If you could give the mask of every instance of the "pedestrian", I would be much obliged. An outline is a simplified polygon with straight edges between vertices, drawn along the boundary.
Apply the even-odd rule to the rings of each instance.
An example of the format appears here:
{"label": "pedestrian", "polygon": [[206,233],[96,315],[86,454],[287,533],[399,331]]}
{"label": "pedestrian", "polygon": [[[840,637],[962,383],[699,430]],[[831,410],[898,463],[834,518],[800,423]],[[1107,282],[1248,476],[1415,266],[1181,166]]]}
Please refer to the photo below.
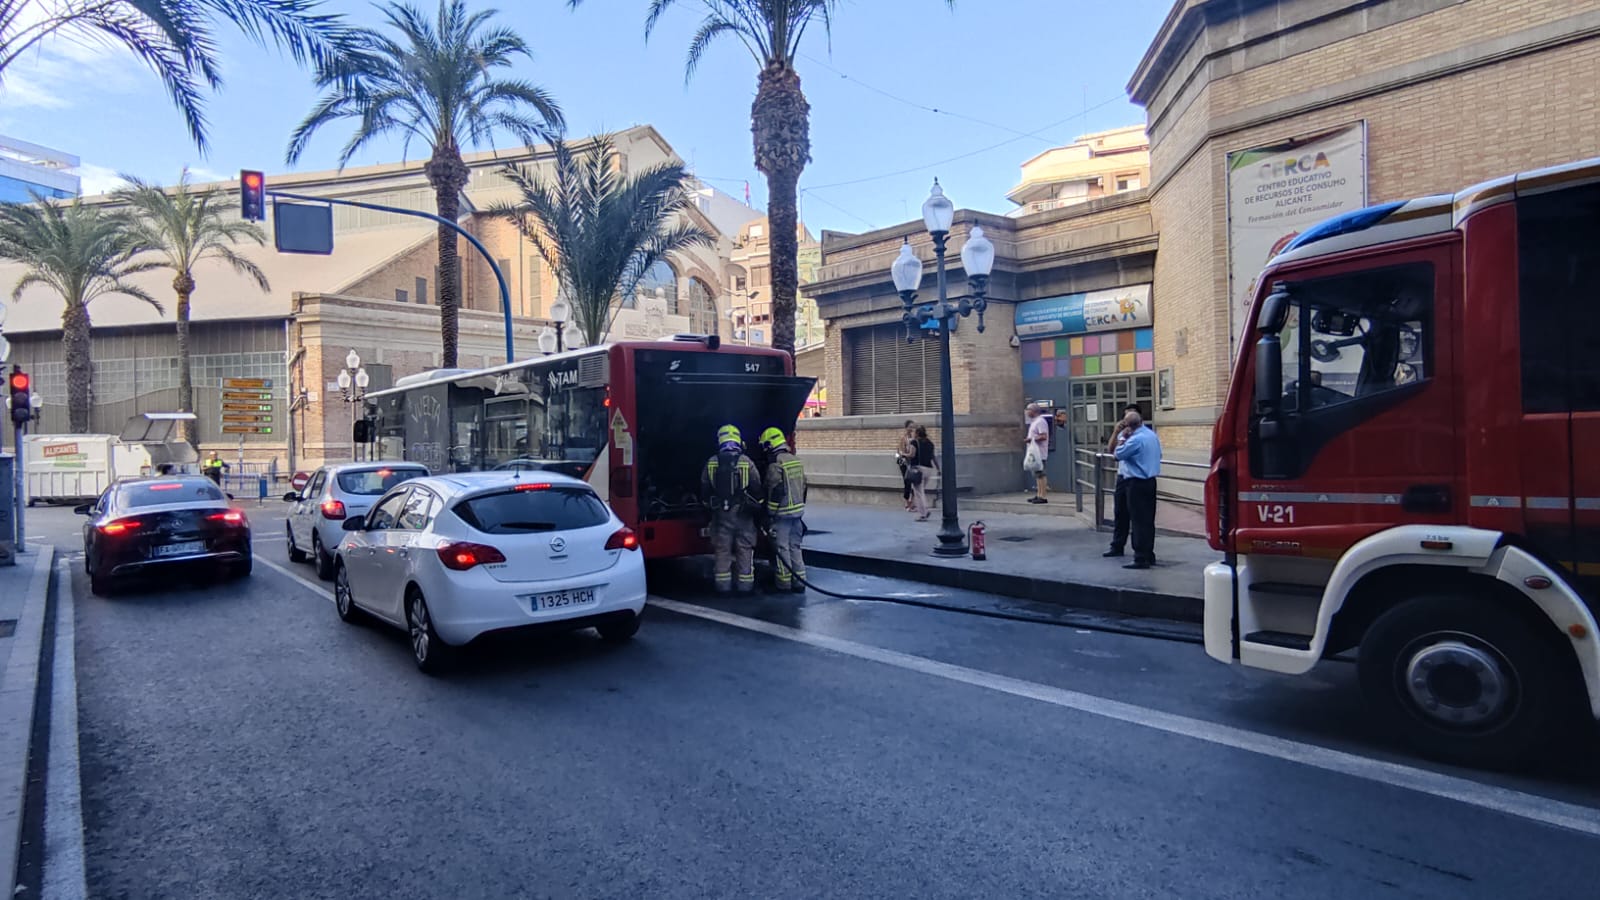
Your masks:
{"label": "pedestrian", "polygon": [[1135,561],[1123,567],[1129,569],[1148,569],[1155,563],[1153,548],[1157,499],[1157,478],[1160,472],[1161,446],[1154,430],[1144,424],[1140,413],[1130,405],[1109,444],[1118,463],[1116,494],[1116,522],[1111,546],[1105,556],[1116,557],[1123,555],[1123,541],[1131,538]]}
{"label": "pedestrian", "polygon": [[204,474],[220,487],[225,471],[230,468],[229,464],[222,460],[217,450],[211,450],[202,467]]}
{"label": "pedestrian", "polygon": [[802,552],[803,522],[807,489],[803,464],[790,449],[784,433],[775,426],[763,432],[760,443],[766,454],[767,466],[765,474],[766,508],[769,524],[769,534],[776,558],[775,571],[775,587],[778,591],[805,592],[804,581],[806,574]]}
{"label": "pedestrian", "polygon": [[[1123,556],[1129,533],[1129,504],[1123,476],[1126,468],[1119,462],[1118,471],[1113,494],[1113,532],[1109,550],[1102,556],[1110,558]],[[1124,427],[1127,415],[1140,412],[1137,404],[1129,403],[1122,410],[1124,417],[1114,427],[1105,452],[1114,456],[1117,449],[1126,441],[1128,433]]]}
{"label": "pedestrian", "polygon": [[913,441],[914,452],[911,457],[910,476],[913,508],[917,516],[917,521],[927,521],[931,515],[927,497],[927,483],[939,468],[938,461],[934,454],[934,447],[924,426],[915,426]]}
{"label": "pedestrian", "polygon": [[912,420],[906,420],[896,450],[896,462],[902,476],[903,486],[903,497],[905,508],[910,513],[914,508],[912,499],[913,491],[910,469],[912,461],[916,454],[916,423]]}
{"label": "pedestrian", "polygon": [[718,451],[705,463],[701,478],[702,498],[711,512],[711,538],[714,560],[714,587],[719,594],[733,591],[736,581],[738,593],[748,593],[754,590],[754,552],[756,533],[755,513],[761,506],[760,481],[755,465],[745,453],[739,428],[730,424],[720,427],[717,433]]}
{"label": "pedestrian", "polygon": [[1031,403],[1027,408],[1026,414],[1029,425],[1026,439],[1023,469],[1035,476],[1035,496],[1027,501],[1036,504],[1046,504],[1049,487],[1045,467],[1049,451],[1049,445],[1051,434],[1051,420],[1042,414],[1042,407],[1036,403]]}

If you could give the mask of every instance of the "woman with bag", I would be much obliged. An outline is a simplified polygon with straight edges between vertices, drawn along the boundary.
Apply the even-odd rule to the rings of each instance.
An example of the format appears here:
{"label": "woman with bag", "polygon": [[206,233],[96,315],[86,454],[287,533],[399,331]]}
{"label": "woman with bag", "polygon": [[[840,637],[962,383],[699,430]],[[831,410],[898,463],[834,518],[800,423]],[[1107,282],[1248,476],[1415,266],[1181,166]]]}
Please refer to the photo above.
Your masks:
{"label": "woman with bag", "polygon": [[917,521],[928,521],[930,514],[926,491],[927,482],[934,472],[938,470],[938,461],[934,454],[934,447],[924,426],[915,426],[913,442],[914,450],[908,470],[908,480],[911,491],[914,510],[917,514]]}
{"label": "woman with bag", "polygon": [[895,460],[903,479],[903,499],[907,512],[913,511],[912,495],[913,491],[910,472],[911,462],[916,454],[915,431],[916,426],[914,420],[906,420],[895,453]]}

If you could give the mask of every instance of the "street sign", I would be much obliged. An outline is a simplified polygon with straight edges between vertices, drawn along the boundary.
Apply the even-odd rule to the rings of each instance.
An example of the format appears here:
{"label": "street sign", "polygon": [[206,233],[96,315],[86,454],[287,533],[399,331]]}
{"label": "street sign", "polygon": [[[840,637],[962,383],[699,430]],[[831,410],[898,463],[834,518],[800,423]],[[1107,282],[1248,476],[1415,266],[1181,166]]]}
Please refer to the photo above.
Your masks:
{"label": "street sign", "polygon": [[224,424],[221,431],[226,434],[272,434],[272,427],[269,425],[246,425]]}
{"label": "street sign", "polygon": [[272,434],[275,411],[272,379],[258,378],[229,377],[220,379],[221,395],[219,406],[219,413],[223,433],[242,435],[250,434],[263,435]]}
{"label": "street sign", "polygon": [[306,472],[297,472],[292,476],[290,484],[295,491],[302,491],[310,480],[310,474]]}

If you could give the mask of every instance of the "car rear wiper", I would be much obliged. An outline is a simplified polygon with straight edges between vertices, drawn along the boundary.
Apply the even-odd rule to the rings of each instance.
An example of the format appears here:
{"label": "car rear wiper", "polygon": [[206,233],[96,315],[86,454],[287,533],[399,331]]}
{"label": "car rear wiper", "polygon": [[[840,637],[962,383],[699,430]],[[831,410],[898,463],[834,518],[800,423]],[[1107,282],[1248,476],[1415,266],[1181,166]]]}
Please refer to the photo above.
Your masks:
{"label": "car rear wiper", "polygon": [[548,531],[552,531],[556,528],[555,523],[547,522],[528,522],[513,521],[500,523],[499,527],[515,529],[533,532]]}

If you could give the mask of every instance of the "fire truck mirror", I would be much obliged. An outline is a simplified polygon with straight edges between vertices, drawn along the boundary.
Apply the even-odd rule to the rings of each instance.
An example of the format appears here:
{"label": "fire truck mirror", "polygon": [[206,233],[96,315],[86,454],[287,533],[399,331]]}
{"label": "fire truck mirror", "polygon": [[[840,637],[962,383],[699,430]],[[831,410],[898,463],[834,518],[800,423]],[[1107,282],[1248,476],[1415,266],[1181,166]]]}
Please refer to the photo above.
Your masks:
{"label": "fire truck mirror", "polygon": [[1275,418],[1281,410],[1283,385],[1282,378],[1282,360],[1280,338],[1275,332],[1263,335],[1257,342],[1255,352],[1255,409],[1258,416]]}
{"label": "fire truck mirror", "polygon": [[1284,328],[1290,308],[1290,296],[1287,286],[1282,282],[1278,282],[1273,285],[1272,292],[1264,299],[1258,318],[1258,330],[1264,334],[1277,334]]}

